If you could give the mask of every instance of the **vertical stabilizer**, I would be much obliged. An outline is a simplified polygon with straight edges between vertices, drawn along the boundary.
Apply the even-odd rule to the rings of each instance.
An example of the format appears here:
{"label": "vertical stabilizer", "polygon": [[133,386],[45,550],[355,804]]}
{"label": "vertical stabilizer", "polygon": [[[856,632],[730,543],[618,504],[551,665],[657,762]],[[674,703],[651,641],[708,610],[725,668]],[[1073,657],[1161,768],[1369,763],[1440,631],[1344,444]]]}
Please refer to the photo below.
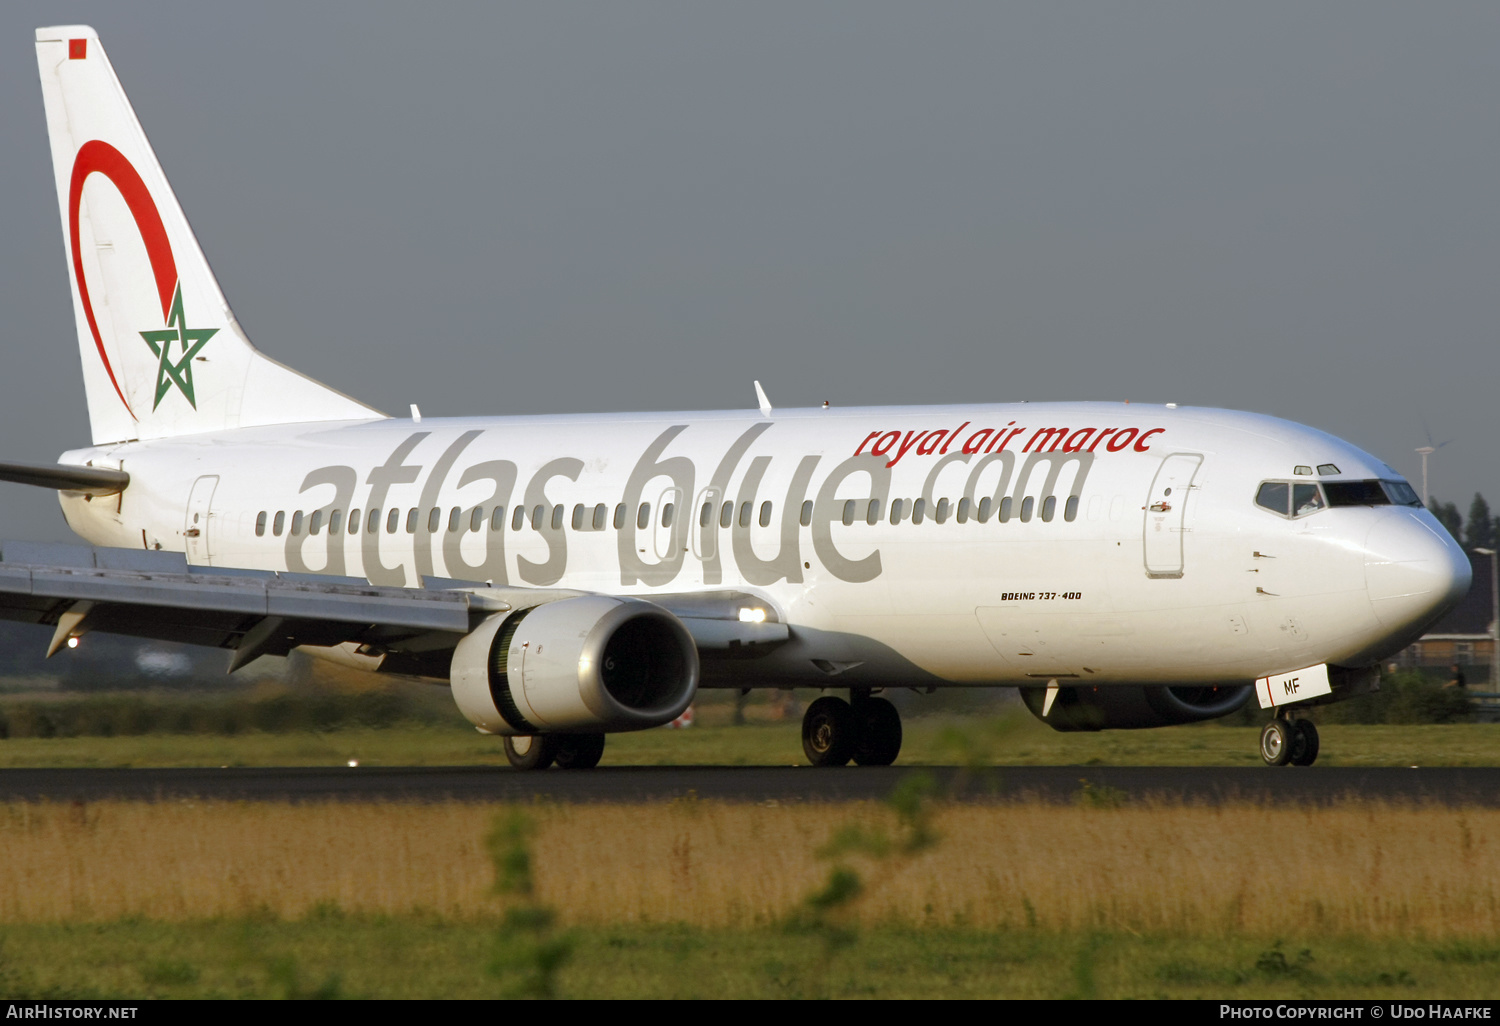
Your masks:
{"label": "vertical stabilizer", "polygon": [[250,344],[229,308],[95,33],[85,25],[37,29],[36,46],[94,443],[156,438],[270,424],[378,418],[383,415],[264,356]]}

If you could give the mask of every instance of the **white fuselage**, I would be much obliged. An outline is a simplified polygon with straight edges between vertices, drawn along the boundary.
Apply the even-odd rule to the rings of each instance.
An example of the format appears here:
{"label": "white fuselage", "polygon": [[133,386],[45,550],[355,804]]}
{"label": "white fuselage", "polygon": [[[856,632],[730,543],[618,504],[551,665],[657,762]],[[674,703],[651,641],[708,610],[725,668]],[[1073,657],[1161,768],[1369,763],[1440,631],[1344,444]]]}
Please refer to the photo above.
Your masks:
{"label": "white fuselage", "polygon": [[123,497],[62,497],[70,527],[94,544],[182,550],[194,564],[349,576],[415,587],[426,577],[643,596],[709,591],[753,592],[771,602],[794,635],[774,660],[719,664],[706,686],[1028,685],[1058,678],[1081,684],[1234,683],[1315,664],[1366,665],[1408,644],[1468,588],[1469,563],[1444,529],[1419,505],[1347,506],[1282,517],[1255,504],[1262,482],[1400,480],[1388,466],[1334,436],[1275,418],[1228,411],[1105,403],[1003,405],[457,419],[387,420],[258,428],[76,450],[63,461],[124,468],[132,477]]}

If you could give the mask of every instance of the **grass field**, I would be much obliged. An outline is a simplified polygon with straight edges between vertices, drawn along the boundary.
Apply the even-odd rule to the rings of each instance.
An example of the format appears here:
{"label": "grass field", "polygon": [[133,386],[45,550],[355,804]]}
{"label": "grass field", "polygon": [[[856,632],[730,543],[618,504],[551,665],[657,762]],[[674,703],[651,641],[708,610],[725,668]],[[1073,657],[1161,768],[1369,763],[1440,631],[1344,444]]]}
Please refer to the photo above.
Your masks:
{"label": "grass field", "polygon": [[[14,737],[0,741],[0,768],[83,766],[340,766],[355,758],[362,765],[504,765],[499,739],[480,735],[460,719],[456,722],[277,733],[253,731],[232,735],[156,733],[108,737]],[[1258,765],[1258,728],[1211,724],[1136,731],[1059,734],[1020,711],[996,715],[918,717],[908,720],[899,765]],[[1500,766],[1500,724],[1400,725],[1329,724],[1322,727],[1321,766]],[[798,721],[719,727],[711,722],[683,730],[660,729],[610,736],[602,765],[802,765]]]}
{"label": "grass field", "polygon": [[[862,931],[831,957],[819,937],[780,930],[708,930],[684,927],[579,928],[569,935],[571,957],[557,973],[557,996],[584,998],[1010,998],[1495,999],[1500,945],[1404,938],[1315,938],[1290,930],[1280,943],[1257,938],[1082,932],[874,929]],[[329,907],[296,922],[253,917],[172,924],[136,919],[81,925],[0,926],[0,993],[12,998],[238,998],[283,997],[486,998],[506,995],[522,971],[505,967],[500,918],[451,920],[431,916],[353,917]]]}
{"label": "grass field", "polygon": [[[1500,811],[1351,804],[1323,810],[1254,807],[908,806],[905,818],[889,805],[773,806],[688,801],[650,806],[530,806],[520,813],[531,824],[522,850],[532,888],[523,900],[495,892],[496,876],[516,863],[491,840],[517,810],[469,805],[307,805],[180,802],[0,805],[0,994],[7,996],[488,996],[510,989],[531,963],[519,907],[556,914],[543,939],[566,957],[554,980],[561,996],[1494,997],[1500,985]],[[830,901],[836,879],[856,882]]]}

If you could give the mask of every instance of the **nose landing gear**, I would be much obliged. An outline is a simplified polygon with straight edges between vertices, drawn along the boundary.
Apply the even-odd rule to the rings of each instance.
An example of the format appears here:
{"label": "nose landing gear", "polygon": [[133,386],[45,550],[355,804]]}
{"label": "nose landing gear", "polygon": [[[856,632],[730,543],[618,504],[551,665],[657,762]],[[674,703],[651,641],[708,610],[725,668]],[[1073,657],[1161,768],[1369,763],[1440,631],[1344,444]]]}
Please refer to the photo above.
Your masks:
{"label": "nose landing gear", "polygon": [[1260,738],[1260,754],[1267,765],[1272,766],[1292,765],[1297,766],[1310,766],[1316,761],[1320,745],[1317,729],[1312,722],[1304,719],[1292,720],[1279,715],[1263,727]]}
{"label": "nose landing gear", "polygon": [[810,763],[815,766],[843,766],[852,760],[861,766],[884,766],[892,764],[898,756],[902,741],[902,727],[898,711],[888,700],[872,696],[866,690],[851,690],[851,702],[830,696],[820,697],[809,706],[804,716],[802,728],[803,749]]}

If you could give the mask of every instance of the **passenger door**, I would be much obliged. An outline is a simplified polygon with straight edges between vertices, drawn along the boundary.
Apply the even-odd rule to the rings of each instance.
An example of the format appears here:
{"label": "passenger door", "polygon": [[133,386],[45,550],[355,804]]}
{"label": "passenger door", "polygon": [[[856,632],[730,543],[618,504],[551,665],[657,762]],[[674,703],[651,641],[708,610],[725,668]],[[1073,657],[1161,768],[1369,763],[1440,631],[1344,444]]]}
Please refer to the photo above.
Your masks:
{"label": "passenger door", "polygon": [[1150,489],[1144,513],[1144,563],[1149,578],[1181,578],[1184,572],[1183,537],[1186,507],[1192,483],[1203,459],[1202,454],[1176,453],[1167,456],[1158,469]]}

